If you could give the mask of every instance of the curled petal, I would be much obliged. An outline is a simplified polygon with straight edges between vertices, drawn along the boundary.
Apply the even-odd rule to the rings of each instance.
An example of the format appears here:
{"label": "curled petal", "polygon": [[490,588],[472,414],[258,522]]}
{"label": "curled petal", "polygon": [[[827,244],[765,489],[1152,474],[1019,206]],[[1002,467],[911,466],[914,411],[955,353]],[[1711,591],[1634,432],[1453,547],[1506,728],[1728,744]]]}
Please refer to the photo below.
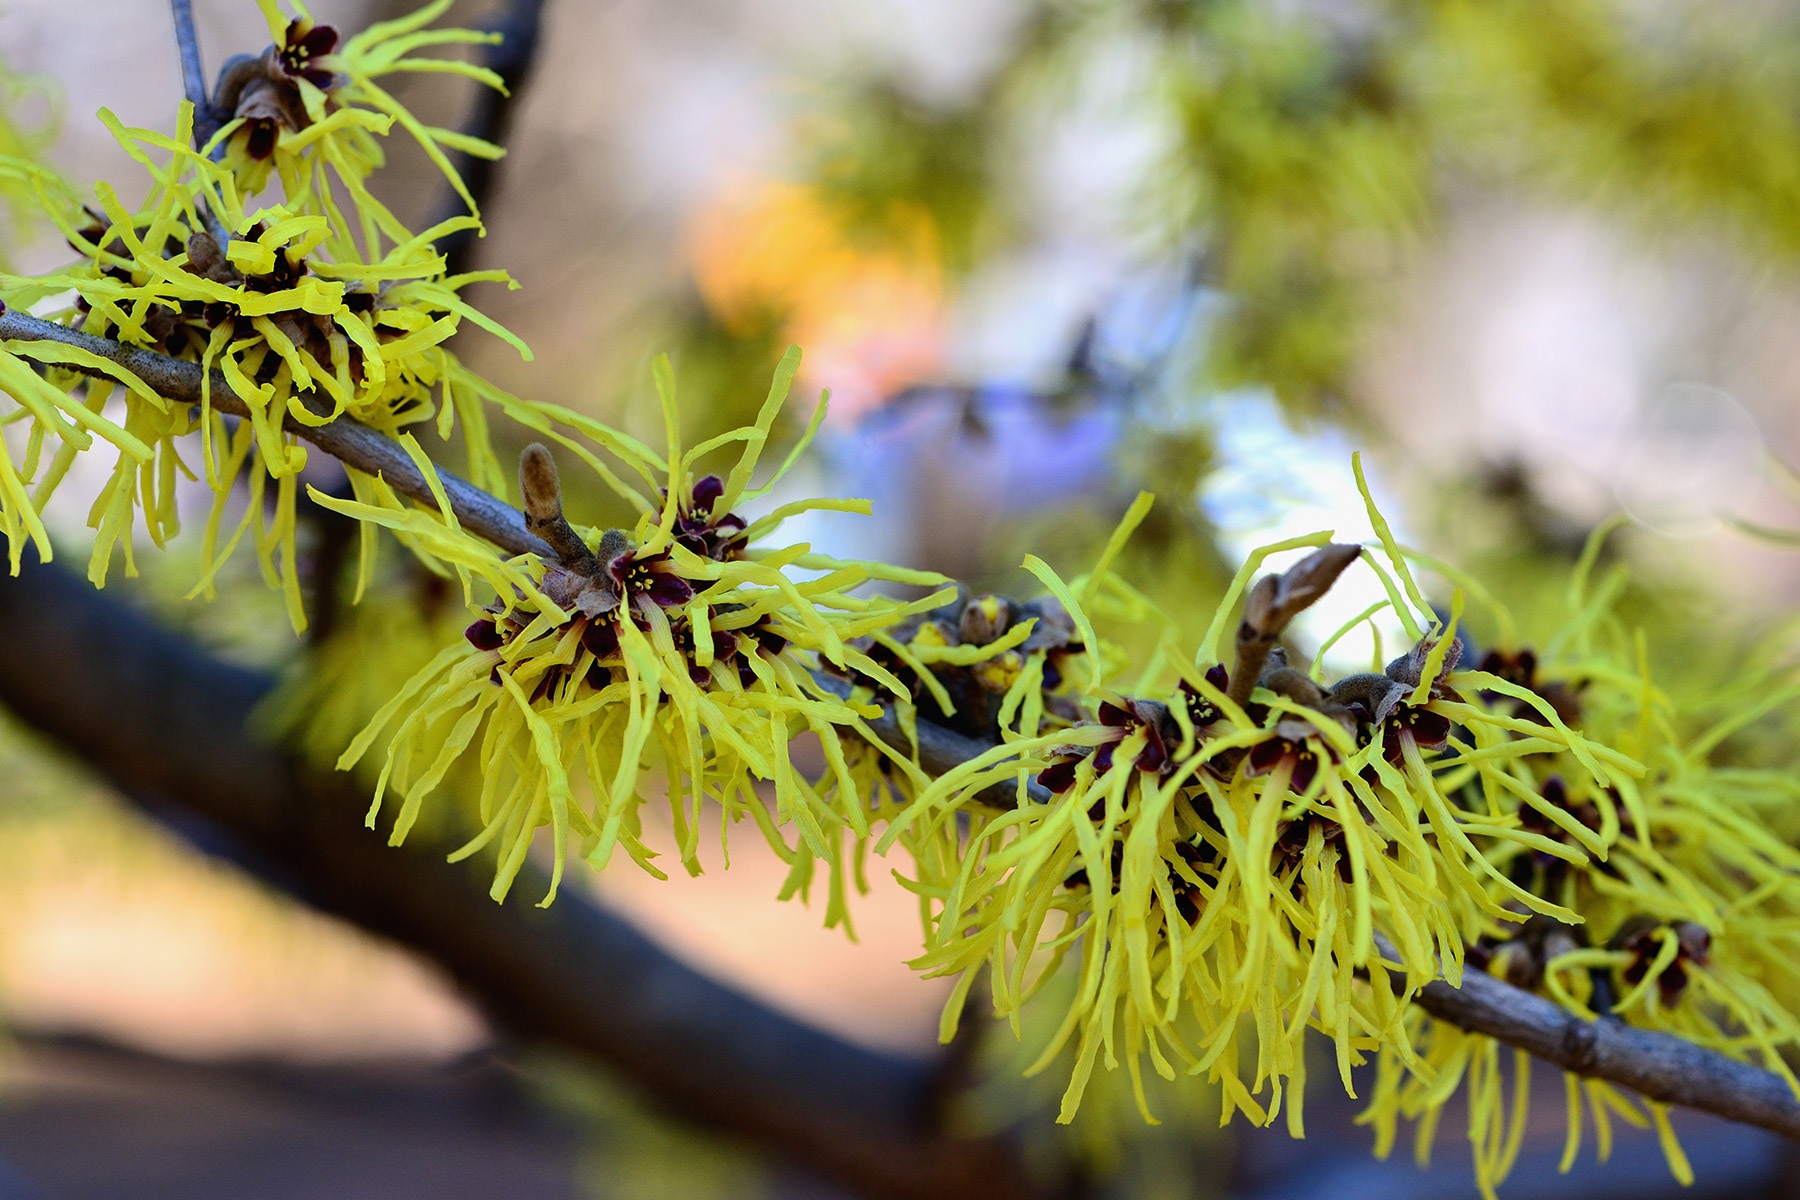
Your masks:
{"label": "curled petal", "polygon": [[495,622],[487,619],[482,619],[474,622],[465,629],[464,636],[473,647],[480,651],[491,651],[499,649],[505,642]]}
{"label": "curled petal", "polygon": [[724,494],[724,485],[722,480],[717,474],[709,474],[695,483],[692,492],[695,511],[702,516],[710,515],[713,505]]}
{"label": "curled petal", "polygon": [[694,590],[687,580],[673,574],[655,573],[646,592],[649,598],[661,607],[671,607],[685,603],[693,597]]}
{"label": "curled petal", "polygon": [[1074,785],[1079,759],[1067,758],[1050,765],[1042,770],[1037,777],[1037,781],[1050,792],[1060,794]]}

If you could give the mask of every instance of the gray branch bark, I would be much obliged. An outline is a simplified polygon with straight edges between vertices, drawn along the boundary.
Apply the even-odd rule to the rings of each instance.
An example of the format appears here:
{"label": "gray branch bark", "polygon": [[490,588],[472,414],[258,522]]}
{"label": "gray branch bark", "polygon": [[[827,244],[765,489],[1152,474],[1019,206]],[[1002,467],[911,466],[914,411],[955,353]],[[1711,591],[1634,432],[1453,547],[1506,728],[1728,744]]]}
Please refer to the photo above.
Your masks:
{"label": "gray branch bark", "polygon": [[[170,0],[170,5],[183,81],[184,96],[193,106],[192,140],[196,150],[202,150],[230,118],[220,113],[207,90],[197,28],[192,9],[192,0]],[[197,202],[206,228],[220,247],[229,244],[230,236],[215,213],[202,201]]]}
{"label": "gray branch bark", "polygon": [[1514,987],[1483,972],[1468,971],[1460,989],[1440,980],[1427,984],[1414,1001],[1435,1018],[1472,1032],[1485,1034],[1574,1073],[1626,1086],[1653,1100],[1712,1113],[1800,1141],[1800,1105],[1787,1083],[1774,1073],[1729,1058],[1668,1034],[1634,1028],[1612,1017],[1589,1022],[1545,998]]}
{"label": "gray branch bark", "polygon": [[183,80],[184,95],[194,106],[194,137],[197,146],[204,146],[221,126],[210,100],[204,73],[196,26],[192,10],[192,0],[170,0],[171,14],[174,26]]}

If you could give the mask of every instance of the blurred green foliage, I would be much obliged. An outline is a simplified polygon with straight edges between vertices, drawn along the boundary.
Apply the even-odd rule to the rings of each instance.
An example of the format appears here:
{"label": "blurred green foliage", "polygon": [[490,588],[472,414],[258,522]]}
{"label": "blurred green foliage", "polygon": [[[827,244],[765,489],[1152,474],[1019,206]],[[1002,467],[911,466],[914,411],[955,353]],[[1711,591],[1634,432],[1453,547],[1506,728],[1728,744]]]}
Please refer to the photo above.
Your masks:
{"label": "blurred green foliage", "polygon": [[944,264],[954,271],[966,271],[1003,237],[1005,212],[995,193],[995,134],[1000,122],[998,89],[990,88],[970,106],[944,110],[921,104],[886,80],[858,80],[841,92],[821,94],[815,107],[800,117],[798,135],[808,172],[854,242],[900,244],[913,233],[911,223],[896,224],[896,214],[923,207],[935,228]]}
{"label": "blurred green foliage", "polygon": [[1089,59],[1132,46],[1150,65],[1133,76],[1145,108],[1173,130],[1164,157],[1144,181],[1142,222],[1165,254],[1200,250],[1206,283],[1229,298],[1208,359],[1214,383],[1272,385],[1292,411],[1354,413],[1353,368],[1363,338],[1399,268],[1470,188],[1555,198],[1625,216],[1646,236],[1725,235],[1749,255],[1784,263],[1800,248],[1800,14],[1785,6],[1626,3],[1622,0],[1373,0],[1369,3],[1276,5],[1240,0],[1037,0],[1006,62],[957,110],[926,110],[886,81],[858,80],[833,99],[829,121],[808,117],[807,164],[848,225],[868,233],[898,200],[924,205],[941,224],[945,267],[964,272],[1021,224],[1000,219],[1018,186],[1019,138],[1079,106],[1078,82]]}
{"label": "blurred green foliage", "polygon": [[664,1116],[623,1081],[602,1070],[558,1055],[537,1054],[528,1059],[528,1076],[540,1097],[555,1109],[577,1121],[584,1136],[580,1185],[593,1200],[762,1200],[776,1194],[768,1165],[754,1151],[708,1132],[700,1131]]}

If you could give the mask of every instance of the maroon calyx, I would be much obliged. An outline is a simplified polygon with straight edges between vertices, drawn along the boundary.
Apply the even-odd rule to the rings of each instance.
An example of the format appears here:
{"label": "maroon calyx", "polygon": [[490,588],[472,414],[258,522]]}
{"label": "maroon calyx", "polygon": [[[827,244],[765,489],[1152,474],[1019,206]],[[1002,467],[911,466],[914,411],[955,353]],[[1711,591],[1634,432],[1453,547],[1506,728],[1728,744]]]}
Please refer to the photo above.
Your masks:
{"label": "maroon calyx", "polygon": [[694,484],[691,494],[692,499],[691,512],[695,515],[705,518],[710,518],[713,508],[724,493],[724,483],[717,474],[708,474]]}
{"label": "maroon calyx", "polygon": [[475,621],[464,630],[465,639],[478,651],[495,651],[503,646],[505,640],[494,620],[483,618]]}
{"label": "maroon calyx", "polygon": [[294,19],[284,33],[279,54],[280,65],[287,75],[305,79],[322,90],[328,90],[336,81],[335,72],[317,65],[317,61],[335,51],[339,38],[337,31],[331,25],[315,24],[305,19]]}
{"label": "maroon calyx", "polygon": [[1304,860],[1313,828],[1319,828],[1322,836],[1322,846],[1330,846],[1336,850],[1335,868],[1341,881],[1351,882],[1353,875],[1344,830],[1338,822],[1317,813],[1308,813],[1302,817],[1286,822],[1280,830],[1275,843],[1273,869],[1275,874],[1282,875],[1298,868]]}
{"label": "maroon calyx", "polygon": [[1059,758],[1039,772],[1036,779],[1039,784],[1053,794],[1060,794],[1068,790],[1074,785],[1079,764],[1086,755],[1071,753]]}
{"label": "maroon calyx", "polygon": [[1441,749],[1448,741],[1453,725],[1448,718],[1427,708],[1400,704],[1385,721],[1384,755],[1388,762],[1398,764],[1404,757],[1403,739],[1409,739],[1422,751]]}
{"label": "maroon calyx", "polygon": [[[1196,688],[1184,679],[1180,685],[1180,691],[1192,726],[1198,730],[1222,718],[1224,712]],[[1222,694],[1229,686],[1229,675],[1223,664],[1215,664],[1207,669],[1204,676],[1206,682]]]}
{"label": "maroon calyx", "polygon": [[593,654],[597,661],[619,657],[620,645],[617,627],[614,621],[603,618],[589,619],[581,635],[582,647]]}
{"label": "maroon calyx", "polygon": [[260,161],[270,158],[278,142],[280,127],[277,121],[271,118],[248,118],[246,122],[247,133],[245,151],[249,158]]}
{"label": "maroon calyx", "polygon": [[1245,775],[1253,778],[1272,773],[1283,761],[1290,764],[1289,790],[1297,795],[1304,794],[1315,780],[1322,761],[1312,726],[1305,721],[1290,719],[1279,722],[1272,737],[1251,747],[1244,761]]}
{"label": "maroon calyx", "polygon": [[724,494],[724,484],[718,475],[708,474],[693,485],[689,503],[680,509],[674,529],[674,541],[699,556],[716,561],[727,561],[740,557],[747,546],[747,523],[741,516],[729,512],[714,516],[712,511]]}
{"label": "maroon calyx", "polygon": [[1623,981],[1630,987],[1641,983],[1661,951],[1662,939],[1660,932],[1666,928],[1674,933],[1677,941],[1677,954],[1656,980],[1662,1007],[1673,1008],[1679,1003],[1688,985],[1690,967],[1704,968],[1710,960],[1711,935],[1709,930],[1695,922],[1680,920],[1664,925],[1641,917],[1626,923],[1612,941],[1613,946],[1635,956],[1622,972]]}
{"label": "maroon calyx", "polygon": [[643,556],[634,551],[626,551],[612,559],[605,569],[623,596],[642,597],[660,607],[667,608],[682,605],[693,598],[695,590],[691,583],[678,574],[669,554],[664,552]]}
{"label": "maroon calyx", "polygon": [[1131,761],[1136,770],[1163,776],[1171,774],[1177,765],[1173,750],[1179,741],[1179,733],[1166,705],[1153,701],[1126,698],[1119,704],[1102,701],[1097,710],[1098,725],[1108,731],[1106,738],[1095,746],[1067,746],[1058,748],[1059,758],[1041,771],[1037,777],[1038,782],[1051,792],[1061,794],[1074,784],[1076,766],[1091,755],[1095,776],[1111,771],[1117,746],[1133,733],[1143,730],[1146,742]]}

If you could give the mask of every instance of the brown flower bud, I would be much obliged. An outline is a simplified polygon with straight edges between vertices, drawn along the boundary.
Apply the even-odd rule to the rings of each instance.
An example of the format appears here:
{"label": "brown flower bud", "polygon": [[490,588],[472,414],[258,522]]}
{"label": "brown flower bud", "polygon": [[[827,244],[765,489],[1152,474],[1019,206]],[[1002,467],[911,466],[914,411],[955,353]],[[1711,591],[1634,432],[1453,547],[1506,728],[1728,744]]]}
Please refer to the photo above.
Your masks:
{"label": "brown flower bud", "polygon": [[530,532],[548,543],[565,565],[575,570],[591,574],[597,564],[585,543],[564,518],[558,473],[551,452],[543,444],[532,443],[520,455],[520,484],[527,527]]}
{"label": "brown flower bud", "polygon": [[1681,956],[1699,966],[1707,965],[1710,955],[1711,934],[1709,930],[1695,922],[1682,920],[1675,922],[1672,927],[1676,934]]}
{"label": "brown flower bud", "polygon": [[244,277],[229,261],[211,233],[203,230],[194,232],[188,239],[186,245],[190,271],[212,281],[231,286],[241,285]]}
{"label": "brown flower bud", "polygon": [[1230,687],[1227,693],[1234,702],[1244,703],[1262,678],[1264,665],[1278,638],[1291,620],[1322,597],[1343,570],[1361,554],[1361,546],[1335,543],[1321,547],[1279,576],[1267,575],[1258,580],[1247,595],[1236,639],[1237,660],[1230,673]]}
{"label": "brown flower bud", "polygon": [[1320,548],[1279,576],[1263,576],[1252,589],[1245,606],[1244,620],[1260,637],[1271,638],[1279,635],[1288,622],[1323,596],[1341,574],[1362,552],[1359,545],[1332,543]]}
{"label": "brown flower bud", "polygon": [[1000,637],[1011,625],[1012,606],[1006,597],[995,595],[986,595],[971,600],[963,609],[959,623],[962,641],[966,644],[985,645]]}

